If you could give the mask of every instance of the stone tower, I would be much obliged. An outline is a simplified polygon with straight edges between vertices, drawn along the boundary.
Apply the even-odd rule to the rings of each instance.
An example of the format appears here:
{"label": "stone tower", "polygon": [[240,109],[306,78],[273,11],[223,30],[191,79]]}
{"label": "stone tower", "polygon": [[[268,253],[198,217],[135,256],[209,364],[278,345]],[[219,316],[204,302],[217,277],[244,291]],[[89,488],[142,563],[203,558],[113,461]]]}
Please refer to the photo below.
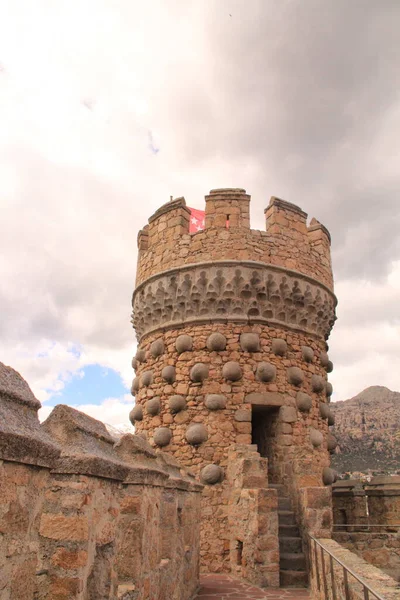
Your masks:
{"label": "stone tower", "polygon": [[[250,196],[242,189],[215,189],[206,198],[205,230],[189,235],[190,212],[183,197],[169,202],[153,214],[138,236],[139,253],[136,286],[133,296],[133,322],[139,345],[132,364],[137,373],[132,385],[135,404],[130,416],[137,432],[146,436],[152,445],[162,448],[197,473],[204,484],[202,523],[202,560],[204,569],[210,571],[229,571],[232,563],[229,524],[232,488],[236,485],[229,478],[230,461],[242,458],[241,471],[254,468],[255,455],[265,472],[262,487],[280,484],[291,499],[299,526],[304,526],[304,513],[315,509],[303,505],[308,490],[330,485],[333,480],[329,456],[335,442],[329,432],[332,417],[328,408],[332,387],[325,374],[332,369],[326,342],[334,322],[336,301],[333,291],[329,231],[314,218],[307,227],[307,215],[297,206],[273,197],[265,211],[266,231],[250,230],[249,210]],[[326,493],[323,498],[330,510]]]}

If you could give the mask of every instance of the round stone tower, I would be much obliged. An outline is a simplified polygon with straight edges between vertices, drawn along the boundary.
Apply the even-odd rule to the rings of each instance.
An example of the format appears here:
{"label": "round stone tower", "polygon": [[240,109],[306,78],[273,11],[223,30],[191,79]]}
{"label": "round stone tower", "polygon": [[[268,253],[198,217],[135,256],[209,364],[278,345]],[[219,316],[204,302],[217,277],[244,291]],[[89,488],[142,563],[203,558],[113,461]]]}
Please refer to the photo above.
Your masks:
{"label": "round stone tower", "polygon": [[139,253],[136,286],[133,296],[133,322],[139,345],[132,364],[137,373],[132,385],[135,404],[130,416],[137,432],[146,435],[151,444],[168,452],[196,472],[204,485],[202,527],[202,559],[204,568],[210,571],[229,570],[228,504],[231,485],[227,477],[228,449],[234,445],[247,445],[267,459],[269,484],[280,484],[292,500],[294,507],[298,506],[300,488],[328,486],[333,480],[328,453],[336,445],[328,430],[332,420],[329,403],[332,387],[325,374],[333,368],[328,356],[326,341],[335,320],[336,299],[333,293],[329,231],[314,218],[307,227],[307,215],[297,206],[273,197],[265,211],[266,231],[251,230],[249,219],[250,196],[242,189],[216,189],[206,196],[205,230],[189,234],[190,213],[183,198],[170,201],[156,211],[138,237]]}

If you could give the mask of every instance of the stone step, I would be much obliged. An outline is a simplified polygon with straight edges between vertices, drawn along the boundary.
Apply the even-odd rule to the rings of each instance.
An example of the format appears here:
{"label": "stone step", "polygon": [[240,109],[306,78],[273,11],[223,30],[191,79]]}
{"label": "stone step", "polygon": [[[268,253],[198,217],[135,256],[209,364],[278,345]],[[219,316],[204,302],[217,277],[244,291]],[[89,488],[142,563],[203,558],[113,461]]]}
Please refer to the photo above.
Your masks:
{"label": "stone step", "polygon": [[295,536],[281,536],[280,534],[279,539],[280,553],[291,553],[302,552],[302,538]]}
{"label": "stone step", "polygon": [[281,524],[280,522],[279,527],[279,537],[300,537],[299,532],[297,525],[293,525]]}
{"label": "stone step", "polygon": [[276,489],[277,491],[278,497],[280,496],[284,496],[284,488],[283,484],[279,484],[269,483],[268,486],[270,488]]}
{"label": "stone step", "polygon": [[284,570],[280,570],[280,587],[308,587],[308,576],[306,571],[298,571]]}
{"label": "stone step", "polygon": [[291,552],[287,553],[280,553],[280,569],[287,571],[304,571],[306,567],[305,559],[305,555],[301,552],[296,553]]}
{"label": "stone step", "polygon": [[290,511],[291,509],[291,502],[290,498],[281,496],[283,497],[278,497],[278,510],[283,510]]}
{"label": "stone step", "polygon": [[293,511],[283,510],[278,510],[278,517],[279,525],[294,525],[296,524],[295,520],[295,516]]}

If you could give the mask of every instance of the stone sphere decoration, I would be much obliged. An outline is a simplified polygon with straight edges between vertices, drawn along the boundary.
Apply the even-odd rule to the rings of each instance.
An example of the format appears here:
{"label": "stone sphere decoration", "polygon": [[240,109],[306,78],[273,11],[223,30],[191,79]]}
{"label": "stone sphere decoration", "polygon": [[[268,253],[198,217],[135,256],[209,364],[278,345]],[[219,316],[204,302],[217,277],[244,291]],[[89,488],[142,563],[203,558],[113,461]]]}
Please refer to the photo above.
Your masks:
{"label": "stone sphere decoration", "polygon": [[144,372],[143,373],[141,377],[141,384],[146,387],[152,384],[153,382],[153,371],[149,370]]}
{"label": "stone sphere decoration", "polygon": [[138,366],[138,362],[135,356],[134,358],[133,356],[131,364],[133,369],[136,371]]}
{"label": "stone sphere decoration", "polygon": [[311,387],[313,392],[319,393],[325,390],[325,380],[321,376],[313,374],[311,378]]}
{"label": "stone sphere decoration", "polygon": [[221,351],[225,350],[226,346],[226,338],[223,334],[216,332],[210,335],[207,340],[207,348],[211,351]]}
{"label": "stone sphere decoration", "polygon": [[142,421],[143,419],[143,411],[141,406],[139,405],[135,405],[133,409],[131,410],[129,414],[129,418],[132,424],[134,425],[135,421]]}
{"label": "stone sphere decoration", "polygon": [[271,348],[273,353],[278,356],[285,356],[287,352],[287,344],[285,340],[278,338],[276,338],[272,340],[272,344]]}
{"label": "stone sphere decoration", "polygon": [[176,372],[174,367],[170,365],[168,365],[162,369],[162,378],[168,383],[174,383],[176,379]]}
{"label": "stone sphere decoration", "polygon": [[160,412],[161,408],[161,402],[159,397],[155,397],[145,402],[146,413],[153,416],[158,414]]}
{"label": "stone sphere decoration", "polygon": [[242,377],[242,370],[238,362],[233,361],[229,361],[224,365],[222,370],[222,374],[225,379],[229,381],[239,381]]}
{"label": "stone sphere decoration", "polygon": [[191,381],[196,383],[200,383],[205,380],[208,376],[209,372],[209,366],[203,363],[196,363],[192,368],[190,372],[190,377]]}
{"label": "stone sphere decoration", "polygon": [[145,350],[139,348],[136,353],[136,360],[139,362],[144,362],[145,360]]}
{"label": "stone sphere decoration", "polygon": [[193,340],[191,336],[184,334],[177,336],[177,338],[175,344],[176,349],[179,354],[180,354],[184,352],[191,351],[193,347]]}
{"label": "stone sphere decoration", "polygon": [[322,474],[322,478],[324,485],[329,486],[327,485],[332,485],[335,481],[335,475],[334,470],[328,467],[324,467]]}
{"label": "stone sphere decoration", "polygon": [[199,423],[196,423],[189,426],[186,432],[186,438],[188,442],[192,445],[199,445],[204,442],[208,439],[208,435],[207,430],[205,426]]}
{"label": "stone sphere decoration", "polygon": [[296,404],[298,409],[302,412],[306,412],[311,410],[312,406],[312,399],[308,394],[299,391],[296,396]]}
{"label": "stone sphere decoration", "polygon": [[215,484],[221,481],[223,476],[223,471],[221,467],[215,464],[210,464],[206,466],[201,470],[201,480],[205,483],[211,485]]}
{"label": "stone sphere decoration", "polygon": [[313,446],[316,448],[321,446],[323,442],[323,434],[315,428],[311,428],[310,431],[310,440]]}
{"label": "stone sphere decoration", "polygon": [[332,395],[333,391],[333,387],[331,383],[330,382],[326,382],[326,396],[329,397]]}
{"label": "stone sphere decoration", "polygon": [[252,352],[258,352],[260,349],[260,339],[258,333],[242,333],[240,337],[240,344],[243,351]]}
{"label": "stone sphere decoration", "polygon": [[335,418],[331,410],[329,410],[328,421],[328,426],[333,426],[335,423]]}
{"label": "stone sphere decoration", "polygon": [[210,394],[206,396],[205,401],[205,405],[208,409],[212,411],[225,409],[226,405],[226,397],[222,395],[216,394]]}
{"label": "stone sphere decoration", "polygon": [[155,444],[161,447],[167,446],[170,442],[172,437],[172,433],[170,429],[167,427],[161,427],[157,429],[156,429],[154,433],[153,439]]}
{"label": "stone sphere decoration", "polygon": [[329,406],[324,402],[320,402],[319,406],[320,416],[324,419],[328,419],[330,412]]}
{"label": "stone sphere decoration", "polygon": [[131,393],[134,397],[139,390],[140,386],[140,381],[139,377],[135,377],[133,380],[131,388]]}
{"label": "stone sphere decoration", "polygon": [[287,375],[289,383],[290,383],[296,386],[299,386],[303,383],[304,379],[304,374],[303,372],[300,368],[296,367],[289,367],[287,370]]}
{"label": "stone sphere decoration", "polygon": [[168,404],[169,404],[170,412],[174,414],[178,413],[186,408],[186,401],[184,397],[180,395],[175,395],[170,397]]}
{"label": "stone sphere decoration", "polygon": [[257,380],[264,382],[271,382],[275,380],[276,376],[276,368],[273,364],[266,362],[262,362],[257,366],[256,375]]}
{"label": "stone sphere decoration", "polygon": [[329,433],[328,435],[327,442],[328,450],[331,452],[333,452],[336,448],[338,444],[337,440],[333,435]]}
{"label": "stone sphere decoration", "polygon": [[302,346],[302,358],[305,362],[310,363],[314,362],[313,361],[314,356],[314,352],[312,348],[308,346]]}
{"label": "stone sphere decoration", "polygon": [[159,338],[152,343],[150,347],[150,353],[154,359],[160,356],[165,352],[165,348],[164,341],[160,338]]}
{"label": "stone sphere decoration", "polygon": [[329,360],[327,365],[326,368],[327,373],[331,373],[333,370],[333,365],[332,361]]}
{"label": "stone sphere decoration", "polygon": [[321,352],[320,355],[320,362],[322,366],[326,368],[328,366],[329,362],[329,358],[327,353],[325,352]]}

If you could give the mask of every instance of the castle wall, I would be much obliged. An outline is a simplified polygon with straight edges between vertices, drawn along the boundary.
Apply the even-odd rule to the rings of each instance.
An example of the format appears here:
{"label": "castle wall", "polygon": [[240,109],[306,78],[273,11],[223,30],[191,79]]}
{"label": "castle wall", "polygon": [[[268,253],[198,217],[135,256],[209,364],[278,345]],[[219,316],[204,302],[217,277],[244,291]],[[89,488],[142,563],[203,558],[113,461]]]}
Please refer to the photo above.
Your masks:
{"label": "castle wall", "polygon": [[0,600],[111,600],[190,600],[197,589],[199,570],[199,547],[200,485],[170,457],[155,451],[141,438],[127,434],[117,444],[109,435],[103,424],[69,407],[59,405],[40,427],[37,417],[38,403],[26,383],[16,372],[0,364]]}
{"label": "castle wall", "polygon": [[[195,472],[205,485],[202,504],[202,537],[201,556],[203,569],[214,572],[231,570],[232,554],[230,528],[230,484],[227,478],[229,448],[234,444],[254,444],[256,424],[262,418],[274,420],[265,440],[269,482],[283,484],[292,499],[299,524],[308,528],[314,499],[305,492],[308,488],[318,489],[333,482],[333,475],[329,467],[329,449],[333,447],[328,425],[333,421],[328,405],[332,391],[326,377],[332,366],[326,353],[326,340],[335,319],[335,299],[333,295],[328,232],[316,220],[307,228],[305,213],[293,205],[274,198],[266,210],[267,232],[256,232],[249,229],[249,196],[242,190],[214,190],[206,198],[206,230],[193,235],[185,233],[187,210],[183,199],[166,204],[153,216],[139,237],[139,257],[137,283],[133,298],[133,322],[139,341],[138,351],[132,363],[137,373],[131,388],[136,402],[130,417],[137,431],[146,435],[152,447],[161,447]],[[324,518],[324,531],[328,531],[331,520]],[[310,506],[301,502],[310,497]],[[328,497],[326,510],[331,511]]]}

